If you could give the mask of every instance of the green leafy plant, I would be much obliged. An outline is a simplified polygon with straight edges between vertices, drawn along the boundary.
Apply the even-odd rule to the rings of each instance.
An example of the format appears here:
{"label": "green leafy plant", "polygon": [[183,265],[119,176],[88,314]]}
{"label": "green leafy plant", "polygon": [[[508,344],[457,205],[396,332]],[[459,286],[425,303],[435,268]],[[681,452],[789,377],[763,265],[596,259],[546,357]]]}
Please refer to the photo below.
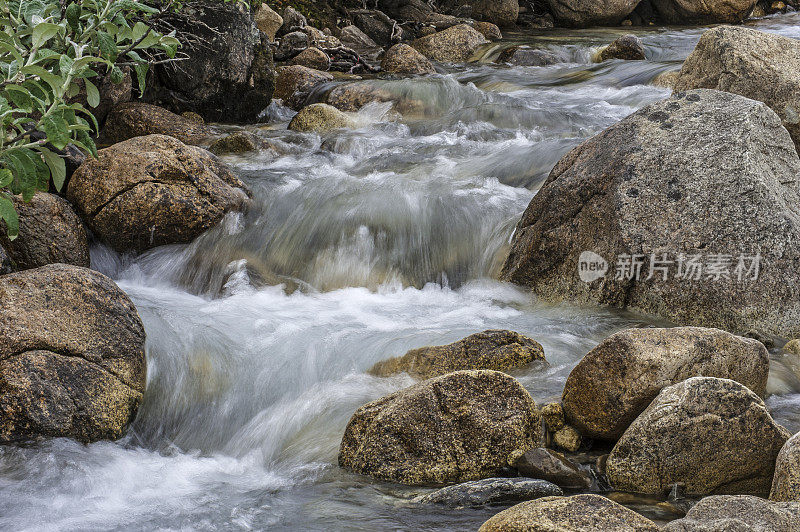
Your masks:
{"label": "green leafy plant", "polygon": [[173,2],[160,2],[160,9],[136,0],[0,0],[0,119],[2,123],[0,142],[0,218],[5,222],[9,239],[17,237],[19,224],[12,197],[19,194],[24,201],[30,201],[36,191],[47,191],[51,183],[58,191],[63,187],[66,176],[65,162],[61,155],[65,147],[71,144],[96,157],[97,151],[92,135],[99,127],[90,109],[100,104],[101,95],[96,80],[104,76],[116,83],[123,81],[126,69],[134,73],[140,92],[144,91],[148,66],[154,62],[175,60],[179,43],[173,34],[164,35],[154,29],[152,23],[168,9],[173,7]]}

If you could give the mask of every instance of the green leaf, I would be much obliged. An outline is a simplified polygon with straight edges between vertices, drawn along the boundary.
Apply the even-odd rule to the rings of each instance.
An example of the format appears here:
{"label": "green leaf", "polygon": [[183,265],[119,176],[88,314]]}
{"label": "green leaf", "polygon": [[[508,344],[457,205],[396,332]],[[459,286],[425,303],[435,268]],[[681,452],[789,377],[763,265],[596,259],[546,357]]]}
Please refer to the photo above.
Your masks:
{"label": "green leaf", "polygon": [[141,22],[137,22],[134,26],[132,30],[131,36],[131,40],[135,42],[142,38],[150,30],[149,26]]}
{"label": "green leaf", "polygon": [[111,82],[115,84],[118,84],[122,82],[124,78],[124,74],[122,70],[118,66],[114,66],[109,74]]}
{"label": "green leaf", "polygon": [[46,116],[42,121],[42,127],[47,136],[47,141],[53,145],[56,149],[63,150],[70,140],[69,126],[62,116],[55,115]]}
{"label": "green leaf", "polygon": [[9,186],[13,181],[13,174],[10,170],[6,168],[2,168],[0,171],[0,188],[4,188]]}
{"label": "green leaf", "polygon": [[149,67],[149,63],[137,63],[134,68],[136,73],[139,87],[139,91],[140,95],[144,95],[147,74]]}
{"label": "green leaf", "polygon": [[83,79],[85,85],[87,96],[87,102],[89,106],[94,108],[98,106],[100,102],[100,94],[98,89],[92,82],[87,79]]}
{"label": "green leaf", "polygon": [[9,240],[13,240],[19,235],[19,219],[13,203],[5,194],[0,195],[0,217],[6,224],[6,229]]}
{"label": "green leaf", "polygon": [[97,32],[97,43],[102,57],[112,62],[116,60],[118,51],[115,39],[107,32]]}
{"label": "green leaf", "polygon": [[24,74],[37,76],[48,84],[53,90],[54,94],[58,94],[62,87],[63,83],[59,77],[52,73],[37,65],[29,65],[22,68],[21,71]]}
{"label": "green leaf", "polygon": [[45,148],[40,148],[39,150],[50,170],[51,177],[56,190],[61,191],[63,187],[66,177],[66,167],[64,159],[60,157],[60,156]]}
{"label": "green leaf", "polygon": [[61,29],[61,26],[52,23],[42,22],[34,26],[32,36],[32,43],[35,48],[39,48],[58,33]]}
{"label": "green leaf", "polygon": [[29,92],[21,86],[13,85],[8,85],[5,92],[8,98],[19,110],[30,114],[33,110],[33,104]]}
{"label": "green leaf", "polygon": [[69,24],[73,29],[77,31],[79,26],[79,21],[81,14],[81,7],[79,2],[73,2],[67,7],[66,12],[66,17]]}

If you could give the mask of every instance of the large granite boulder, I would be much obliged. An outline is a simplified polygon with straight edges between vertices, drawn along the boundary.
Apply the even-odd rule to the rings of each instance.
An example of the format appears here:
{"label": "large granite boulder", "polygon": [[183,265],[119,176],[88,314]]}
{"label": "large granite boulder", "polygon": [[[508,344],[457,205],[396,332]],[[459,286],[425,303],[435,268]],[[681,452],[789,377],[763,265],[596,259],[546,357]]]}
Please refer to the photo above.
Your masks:
{"label": "large granite boulder", "polygon": [[29,441],[43,437],[70,437],[84,442],[120,438],[135,416],[145,388],[146,366],[144,347],[145,333],[136,309],[128,297],[107,277],[97,272],[76,266],[56,264],[0,277],[0,414],[0,443]]}
{"label": "large granite boulder", "polygon": [[458,12],[469,5],[469,16],[480,21],[487,21],[502,27],[509,27],[515,25],[519,16],[520,9],[519,0],[442,0],[441,5],[452,12]]}
{"label": "large granite boulder", "polygon": [[326,133],[336,129],[350,128],[355,126],[354,120],[333,106],[323,103],[317,103],[308,106],[300,110],[290,122],[288,126],[289,130],[301,132],[307,132]]}
{"label": "large granite boulder", "polygon": [[678,384],[665,388],[625,432],[610,454],[606,466],[606,473],[611,484],[616,490],[655,495],[665,495],[675,483],[683,483],[686,495],[733,494],[767,495],[772,482],[777,455],[791,434],[773,420],[761,399],[746,387],[732,380],[709,377],[694,377]]}
{"label": "large granite boulder", "polygon": [[598,25],[616,25],[629,16],[639,4],[640,0],[604,0],[600,1],[584,0],[546,0],[554,17],[560,25],[575,27],[584,27]]}
{"label": "large granite boulder", "polygon": [[310,93],[317,87],[322,84],[332,81],[333,77],[331,74],[299,65],[292,65],[290,66],[278,67],[274,97],[283,101],[285,105],[295,110],[300,110],[304,105]]}
{"label": "large granite boulder", "polygon": [[10,240],[7,235],[5,223],[0,222],[0,244],[6,251],[15,271],[36,268],[49,264],[60,263],[89,267],[90,261],[87,232],[82,222],[68,201],[56,195],[38,191],[29,202],[25,202],[18,196],[13,199],[19,218],[19,233],[16,239]]}
{"label": "large granite boulder", "polygon": [[259,31],[250,8],[243,2],[221,2],[217,0],[191,0],[183,2],[181,10],[164,14],[160,19],[167,30],[175,29],[182,43],[181,52],[189,56],[186,60],[156,65],[146,95],[147,101],[179,113],[190,111],[198,113],[208,122],[245,123],[257,122],[260,114],[270,103],[274,87],[274,74],[272,66],[272,50],[269,45],[269,38]]}
{"label": "large granite boulder", "polygon": [[775,471],[770,494],[770,500],[777,501],[788,501],[800,503],[800,432],[788,440],[779,453],[776,464]]}
{"label": "large granite boulder", "polygon": [[540,415],[535,403],[526,390],[514,379],[502,373],[493,371],[460,371],[425,381],[372,402],[358,409],[350,420],[341,443],[339,461],[342,467],[383,480],[414,485],[457,483],[494,477],[506,468],[513,453],[538,446],[540,435]]}
{"label": "large granite boulder", "polygon": [[189,242],[218,223],[227,212],[245,209],[248,202],[244,184],[222,163],[214,156],[201,148],[187,145],[172,137],[160,135],[149,135],[131,139],[101,150],[97,159],[90,159],[76,171],[68,185],[67,195],[95,233],[117,251],[142,251],[160,245]]}
{"label": "large granite boulder", "polygon": [[406,44],[401,43],[394,46],[387,51],[384,56],[381,65],[382,70],[391,74],[404,75],[426,75],[435,74],[435,69],[429,60],[417,50]]}
{"label": "large granite boulder", "polygon": [[800,41],[794,39],[743,27],[722,26],[706,31],[702,36],[695,49],[685,61],[675,84],[675,90],[679,91],[700,88],[707,88],[725,91],[763,102],[779,115],[797,146],[800,150]]}
{"label": "large granite boulder", "polygon": [[488,330],[483,332],[474,334],[456,342],[442,346],[431,346],[411,350],[403,356],[393,358],[377,363],[371,368],[370,373],[381,376],[387,376],[405,372],[417,378],[429,378],[460,370],[472,370],[485,369],[503,371],[528,365],[535,361],[546,362],[542,346],[534,340],[512,331],[500,330]]}
{"label": "large granite boulder", "polygon": [[764,532],[797,530],[800,519],[800,503],[772,503],[758,497],[745,495],[718,495],[704,498],[690,509],[684,518],[670,522],[663,528],[664,532],[748,532],[755,531]]}
{"label": "large granite boulder", "polygon": [[212,135],[210,128],[198,122],[156,106],[139,102],[127,102],[119,105],[112,109],[108,116],[100,138],[101,144],[106,145],[116,144],[135,137],[155,134],[171,136],[186,144],[197,145],[202,143]]}
{"label": "large granite boulder", "polygon": [[435,61],[457,63],[462,63],[468,61],[480,46],[489,42],[483,35],[469,25],[460,24],[444,30],[412,41],[412,46],[428,58]]}
{"label": "large granite boulder", "polygon": [[547,497],[521,503],[497,514],[482,525],[479,532],[594,532],[600,531],[656,532],[660,529],[655,523],[635,512],[602,496],[593,494],[583,494],[570,497]]}
{"label": "large granite boulder", "polygon": [[769,373],[769,352],[760,342],[718,330],[693,327],[666,329],[629,329],[608,337],[585,356],[569,375],[563,392],[562,405],[568,422],[588,437],[615,441],[664,388],[695,376],[702,376],[732,379],[748,387],[760,397],[764,397]]}
{"label": "large granite boulder", "polygon": [[703,24],[726,23],[740,23],[750,15],[758,0],[730,0],[723,2],[708,2],[701,0],[651,0],[651,4],[662,22],[670,24]]}
{"label": "large granite boulder", "polygon": [[790,137],[777,115],[762,103],[720,91],[696,90],[674,94],[670,99],[647,106],[567,153],[557,164],[520,219],[501,277],[531,288],[539,297],[553,302],[562,300],[625,307],[663,317],[677,324],[715,327],[743,334],[752,330],[792,337],[800,334],[800,278],[794,273],[800,269],[800,160]]}

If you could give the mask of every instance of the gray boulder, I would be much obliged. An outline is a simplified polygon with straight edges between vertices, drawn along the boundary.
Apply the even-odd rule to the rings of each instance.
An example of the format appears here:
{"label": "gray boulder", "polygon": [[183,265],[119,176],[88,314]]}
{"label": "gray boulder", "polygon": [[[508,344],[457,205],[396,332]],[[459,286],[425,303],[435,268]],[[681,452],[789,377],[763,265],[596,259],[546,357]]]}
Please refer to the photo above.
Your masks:
{"label": "gray boulder", "polygon": [[600,51],[597,58],[598,62],[614,59],[629,60],[646,60],[644,47],[641,41],[636,35],[628,34],[617,39]]}
{"label": "gray boulder", "polygon": [[446,487],[429,494],[417,498],[413,501],[420,504],[433,504],[457,508],[479,507],[488,505],[505,504],[546,497],[563,495],[562,490],[556,485],[544,480],[519,478],[492,478],[463,483]]}
{"label": "gray boulder", "polygon": [[769,373],[769,352],[760,342],[718,330],[692,327],[665,329],[629,329],[615,334],[607,338],[585,356],[569,375],[563,392],[562,403],[567,421],[588,437],[615,441],[645,409],[663,388],[696,376],[702,376],[732,379],[746,386],[760,397],[764,397]]}
{"label": "gray boulder", "polygon": [[482,525],[478,532],[592,532],[603,531],[636,532],[655,532],[660,529],[655,523],[635,512],[602,496],[591,494],[584,494],[570,497],[547,497],[521,503],[497,514]]}
{"label": "gray boulder", "polygon": [[788,440],[781,450],[778,456],[770,494],[770,500],[775,501],[788,501],[800,503],[800,432]]}
{"label": "gray boulder", "polygon": [[606,472],[610,483],[616,490],[661,496],[665,494],[677,483],[683,483],[686,495],[734,494],[767,495],[772,482],[777,455],[791,434],[773,420],[761,399],[746,387],[731,380],[706,377],[695,377],[665,388],[625,432],[607,459]]}
{"label": "gray boulder", "polygon": [[752,28],[724,26],[705,31],[695,49],[685,61],[675,85],[676,91],[700,88],[710,88],[737,94],[765,103],[781,117],[783,124],[794,140],[796,146],[800,151],[800,41],[774,34],[757,31]]}
{"label": "gray boulder", "polygon": [[414,40],[412,46],[428,58],[435,61],[457,63],[462,63],[468,61],[480,46],[489,42],[483,35],[469,25],[460,24],[445,30]]}
{"label": "gray boulder", "polygon": [[498,63],[505,63],[516,66],[547,66],[563,62],[561,58],[554,53],[546,50],[532,49],[521,46],[513,46],[502,51],[496,61]]}
{"label": "gray boulder", "polygon": [[800,160],[790,137],[777,115],[762,103],[720,91],[698,90],[674,94],[670,99],[647,106],[567,153],[557,164],[520,219],[501,278],[529,287],[543,300],[583,302],[629,308],[665,318],[677,324],[715,327],[741,334],[754,330],[790,337],[800,335],[800,278],[794,274],[800,264]]}
{"label": "gray boulder", "polygon": [[758,0],[728,0],[724,2],[709,2],[701,0],[651,0],[651,4],[662,22],[670,24],[703,24],[726,23],[740,23],[750,15]]}
{"label": "gray boulder", "polygon": [[667,532],[771,532],[796,530],[800,519],[800,503],[772,503],[758,497],[743,495],[737,496],[713,496],[704,498],[689,510],[685,517],[668,524],[662,529]]}
{"label": "gray boulder", "polygon": [[539,411],[527,391],[512,377],[496,371],[459,371],[425,381],[372,402],[358,409],[349,422],[340,446],[339,466],[383,480],[414,485],[458,483],[496,476],[507,468],[513,453],[538,446],[541,428]]}

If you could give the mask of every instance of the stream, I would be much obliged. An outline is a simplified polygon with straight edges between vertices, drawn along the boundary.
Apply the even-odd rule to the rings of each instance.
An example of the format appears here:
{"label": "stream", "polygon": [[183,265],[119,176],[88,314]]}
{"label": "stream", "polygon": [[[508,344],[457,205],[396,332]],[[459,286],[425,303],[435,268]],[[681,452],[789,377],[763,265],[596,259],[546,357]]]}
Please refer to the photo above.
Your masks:
{"label": "stream", "polygon": [[[124,440],[85,445],[61,438],[24,447],[0,447],[0,530],[420,530],[474,530],[502,508],[456,510],[409,504],[409,499],[428,490],[378,482],[337,468],[339,442],[350,417],[360,405],[414,383],[407,375],[381,379],[365,373],[374,363],[421,346],[445,344],[489,328],[512,329],[540,341],[551,366],[513,373],[540,404],[559,399],[566,377],[581,357],[605,337],[624,328],[659,324],[642,316],[600,308],[544,305],[527,291],[495,280],[519,217],[555,163],[571,148],[645,105],[668,97],[670,90],[649,84],[661,72],[678,69],[706,28],[651,27],[544,31],[511,35],[482,49],[479,62],[451,67],[430,78],[367,82],[407,99],[416,110],[397,121],[387,104],[371,104],[358,113],[360,128],[323,136],[285,131],[293,112],[274,102],[267,111],[270,123],[244,128],[271,141],[276,149],[224,158],[253,190],[254,209],[231,216],[189,245],[159,247],[137,257],[121,256],[99,244],[92,248],[92,266],[113,278],[136,304],[147,331],[148,386],[139,414]],[[793,432],[800,431],[800,383],[780,373],[771,382],[772,395],[767,402],[775,418]],[[510,67],[492,63],[503,48],[518,42],[554,51],[567,62],[547,67]],[[632,31],[642,38],[649,61],[591,63],[596,48]],[[800,39],[800,13],[748,22],[757,28]],[[655,503],[632,501],[629,506],[661,522],[679,517]]]}

